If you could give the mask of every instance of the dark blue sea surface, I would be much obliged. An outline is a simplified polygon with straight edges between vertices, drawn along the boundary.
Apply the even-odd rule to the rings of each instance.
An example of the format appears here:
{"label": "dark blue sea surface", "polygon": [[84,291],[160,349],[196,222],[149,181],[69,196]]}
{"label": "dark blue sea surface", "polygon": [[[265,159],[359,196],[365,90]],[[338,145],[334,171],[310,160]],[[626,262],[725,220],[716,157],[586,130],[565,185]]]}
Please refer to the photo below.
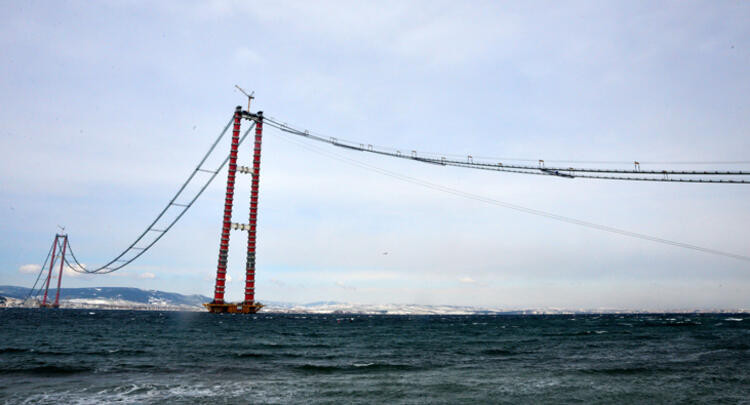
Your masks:
{"label": "dark blue sea surface", "polygon": [[245,403],[446,403],[748,403],[750,399],[750,317],[746,314],[519,316],[425,316],[341,315],[219,315],[196,313],[81,310],[0,309],[0,403],[41,403],[45,404],[110,403],[226,404]]}

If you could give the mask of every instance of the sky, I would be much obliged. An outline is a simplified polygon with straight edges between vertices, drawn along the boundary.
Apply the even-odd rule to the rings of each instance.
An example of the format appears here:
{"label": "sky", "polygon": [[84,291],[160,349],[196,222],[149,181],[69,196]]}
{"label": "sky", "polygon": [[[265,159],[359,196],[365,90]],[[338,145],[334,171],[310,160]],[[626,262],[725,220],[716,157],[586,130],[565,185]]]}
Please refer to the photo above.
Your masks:
{"label": "sky", "polygon": [[[102,265],[121,251],[150,223],[193,169],[244,97],[234,85],[256,92],[252,110],[327,136],[420,151],[446,154],[537,159],[662,162],[750,161],[750,3],[741,1],[471,2],[412,1],[345,2],[115,1],[3,1],[0,24],[0,285],[31,286],[60,225],[64,226],[77,257],[88,266]],[[575,226],[420,187],[310,151],[307,144],[269,127],[264,130],[258,234],[257,297],[260,301],[434,304],[525,308],[750,309],[750,262],[694,251]],[[396,160],[320,145],[311,146],[397,173],[501,201],[644,234],[742,255],[750,253],[750,186],[599,181],[476,171]],[[80,275],[66,270],[63,287],[127,286],[209,296],[213,294],[226,174],[222,172],[183,219],[152,249],[128,267],[109,275]],[[245,234],[236,231],[231,236],[228,299],[240,300],[243,287]],[[247,222],[249,179],[241,177],[235,195],[234,222]],[[250,164],[250,144],[241,146],[240,164]],[[694,168],[643,163],[642,168]],[[720,165],[718,169],[748,169],[748,165]]]}

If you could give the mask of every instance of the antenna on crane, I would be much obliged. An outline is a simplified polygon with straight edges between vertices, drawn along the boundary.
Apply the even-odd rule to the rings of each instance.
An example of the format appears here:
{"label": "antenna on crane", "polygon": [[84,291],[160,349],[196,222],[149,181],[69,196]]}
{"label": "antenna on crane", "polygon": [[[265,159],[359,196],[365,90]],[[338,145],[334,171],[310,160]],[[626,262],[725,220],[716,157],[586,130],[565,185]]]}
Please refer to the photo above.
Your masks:
{"label": "antenna on crane", "polygon": [[246,96],[248,97],[248,104],[247,111],[250,112],[250,108],[251,100],[254,99],[254,91],[253,91],[249,94],[244,90],[237,85],[235,85],[236,88]]}

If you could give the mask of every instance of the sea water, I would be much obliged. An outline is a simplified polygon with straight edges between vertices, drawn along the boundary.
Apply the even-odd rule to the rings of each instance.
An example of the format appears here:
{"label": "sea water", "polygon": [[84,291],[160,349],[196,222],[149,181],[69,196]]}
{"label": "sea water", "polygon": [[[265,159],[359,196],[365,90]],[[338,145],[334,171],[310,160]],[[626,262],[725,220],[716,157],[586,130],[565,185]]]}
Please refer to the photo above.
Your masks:
{"label": "sea water", "polygon": [[210,404],[277,403],[409,403],[473,403],[744,403],[750,402],[750,316],[746,314],[686,314],[519,316],[496,315],[478,316],[298,315],[283,314],[223,315],[201,313],[76,310],[0,309],[0,402],[53,404],[126,403]]}

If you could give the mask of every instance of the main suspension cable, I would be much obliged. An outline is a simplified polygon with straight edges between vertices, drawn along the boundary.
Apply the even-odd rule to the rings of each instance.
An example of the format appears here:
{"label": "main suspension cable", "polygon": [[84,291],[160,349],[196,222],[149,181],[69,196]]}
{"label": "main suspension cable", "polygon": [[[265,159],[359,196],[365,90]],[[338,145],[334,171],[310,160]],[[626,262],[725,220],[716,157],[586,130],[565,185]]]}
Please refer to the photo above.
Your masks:
{"label": "main suspension cable", "polygon": [[[734,170],[640,170],[640,162],[600,161],[575,161],[549,160],[548,163],[635,164],[632,170],[600,168],[546,166],[544,160],[506,158],[512,162],[527,161],[537,161],[537,166],[527,164],[478,161],[485,158],[477,157],[477,162],[470,154],[463,160],[444,157],[457,155],[440,155],[429,153],[418,154],[414,149],[406,154],[395,148],[381,147],[318,135],[292,127],[272,117],[264,117],[268,125],[287,133],[342,148],[437,165],[533,175],[548,175],[567,178],[581,178],[611,180],[667,182],[750,184],[750,181],[735,177],[750,175],[750,171]],[[77,259],[68,241],[68,248],[72,263],[65,257],[61,258],[71,270],[81,273],[96,274],[107,274],[123,268],[141,256],[162,238],[182,217],[212,182],[229,160],[228,155],[216,170],[207,170],[202,167],[232,124],[231,118],[196,167],[160,213],[134,241],[116,257],[100,267],[89,269]],[[733,258],[750,261],[750,257],[632,232],[528,208],[449,188],[386,170],[336,154],[323,151],[301,142],[295,142],[312,151],[373,171],[408,182],[451,194],[544,217],[617,234]],[[177,199],[200,171],[212,174],[187,204],[176,204]],[[173,206],[182,209],[167,225],[157,229],[155,226]],[[744,164],[750,161],[683,162],[646,162],[642,163],[689,164]],[[51,253],[51,248],[29,296],[33,293]],[[254,121],[239,140],[240,145],[254,127]],[[151,233],[156,234],[155,239],[138,246]],[[712,176],[709,178],[698,178],[694,176]]]}
{"label": "main suspension cable", "polygon": [[280,137],[278,138],[295,144],[303,148],[338,161],[391,177],[402,181],[461,197],[530,214],[597,230],[634,238],[673,246],[736,259],[744,261],[750,261],[750,256],[732,253],[682,242],[675,241],[640,233],[625,230],[613,227],[526,207],[463,191],[423,180],[385,169],[331,152],[322,149],[295,139]]}
{"label": "main suspension cable", "polygon": [[[475,161],[474,157],[467,155],[465,160],[450,159],[433,154],[418,154],[416,150],[412,150],[408,153],[402,153],[401,150],[344,140],[333,137],[325,137],[314,134],[307,130],[301,130],[290,126],[272,117],[266,117],[266,122],[271,126],[285,132],[342,148],[444,166],[449,166],[514,173],[541,175],[548,175],[567,178],[582,178],[608,180],[641,181],[699,183],[750,184],[750,180],[742,180],[735,178],[720,178],[726,176],[745,176],[750,175],[750,171],[732,170],[640,170],[640,162],[631,162],[634,166],[633,170],[601,168],[571,167],[545,166],[544,160],[538,160],[538,166],[522,164],[495,162],[495,163]],[[710,178],[698,178],[694,176],[713,176]]]}
{"label": "main suspension cable", "polygon": [[[65,262],[72,270],[80,273],[99,274],[107,274],[118,270],[128,265],[146,252],[168,232],[182,217],[212,182],[229,160],[229,154],[215,170],[206,170],[201,167],[211,154],[230,126],[234,119],[231,119],[193,171],[165,207],[144,231],[123,252],[103,266],[93,269],[87,269],[85,265],[79,262],[68,242],[68,247],[74,266],[64,257]],[[212,174],[188,203],[184,204],[174,203],[198,172],[206,172]],[[155,226],[168,210],[173,207],[181,208],[178,215],[169,222],[165,227],[157,229]],[[136,246],[148,233],[153,233],[157,236],[144,246]],[[252,122],[239,141],[239,145],[243,142],[256,124]],[[135,252],[134,256],[123,259],[130,252]]]}
{"label": "main suspension cable", "polygon": [[[35,281],[26,298],[27,299],[31,298],[31,297],[35,295],[33,293],[36,288],[36,287],[41,276],[44,272],[46,266],[49,260],[56,243],[57,239],[57,236],[54,241],[53,239],[53,244],[51,244],[50,249],[42,265],[41,266],[39,273]],[[46,278],[45,281],[46,283]]]}

